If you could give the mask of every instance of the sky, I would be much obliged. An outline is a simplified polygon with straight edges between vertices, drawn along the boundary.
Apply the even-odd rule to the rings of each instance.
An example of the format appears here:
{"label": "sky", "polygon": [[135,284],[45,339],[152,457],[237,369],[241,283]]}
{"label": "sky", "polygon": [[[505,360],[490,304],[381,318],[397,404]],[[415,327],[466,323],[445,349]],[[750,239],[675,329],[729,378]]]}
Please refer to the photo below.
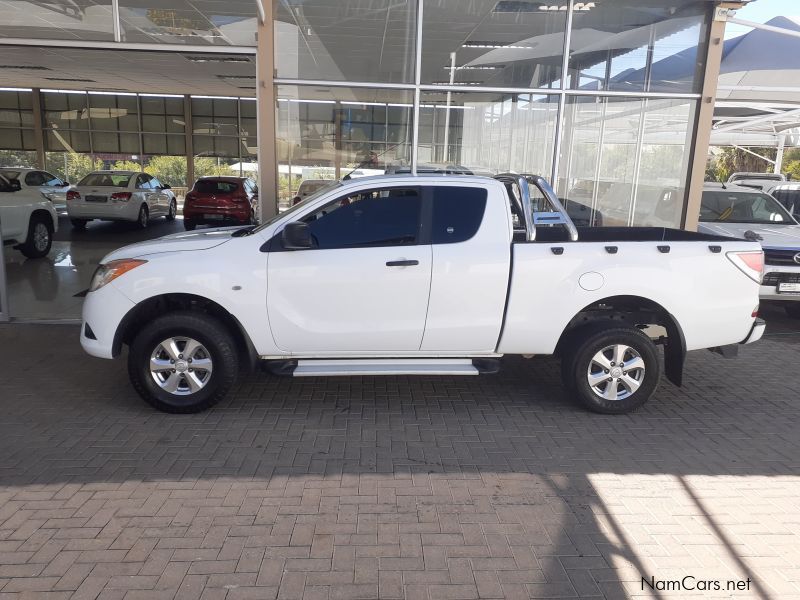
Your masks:
{"label": "sky", "polygon": [[[800,2],[797,0],[755,0],[743,8],[737,11],[736,17],[741,19],[755,22],[764,23],[777,16],[800,16]],[[728,24],[726,27],[726,38],[736,37],[749,31],[752,29],[736,24]]]}

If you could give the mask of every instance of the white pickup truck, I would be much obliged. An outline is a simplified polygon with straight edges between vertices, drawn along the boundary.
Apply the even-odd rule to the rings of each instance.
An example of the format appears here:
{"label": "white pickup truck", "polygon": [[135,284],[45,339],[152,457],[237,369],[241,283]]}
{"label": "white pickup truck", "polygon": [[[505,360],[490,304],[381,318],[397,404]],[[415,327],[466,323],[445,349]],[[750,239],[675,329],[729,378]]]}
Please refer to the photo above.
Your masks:
{"label": "white pickup truck", "polygon": [[766,324],[756,316],[763,255],[757,243],[663,228],[575,228],[548,184],[540,177],[509,174],[491,178],[470,176],[400,175],[363,178],[332,184],[262,225],[177,234],[121,248],[107,256],[99,266],[85,300],[80,343],[89,354],[110,360],[127,344],[130,380],[143,399],[168,412],[196,412],[217,403],[231,389],[241,365],[262,363],[271,373],[295,376],[372,375],[475,375],[499,370],[502,355],[560,355],[564,386],[591,411],[621,414],[638,408],[653,394],[662,373],[657,345],[663,345],[666,377],[680,386],[685,352],[709,347],[730,356],[737,345],[760,339]]}
{"label": "white pickup truck", "polygon": [[19,180],[0,174],[0,236],[4,245],[11,245],[28,258],[41,258],[47,255],[51,248],[54,234],[58,227],[58,215],[51,201],[36,187],[23,186]]}

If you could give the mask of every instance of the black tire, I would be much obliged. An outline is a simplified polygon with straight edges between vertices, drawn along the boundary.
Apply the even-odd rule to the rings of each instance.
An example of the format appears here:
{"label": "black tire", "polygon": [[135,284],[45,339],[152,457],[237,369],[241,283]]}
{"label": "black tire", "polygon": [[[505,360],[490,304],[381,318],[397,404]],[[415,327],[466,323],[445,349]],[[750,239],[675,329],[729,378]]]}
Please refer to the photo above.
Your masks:
{"label": "black tire", "polygon": [[783,306],[788,316],[792,318],[800,319],[800,302],[797,303],[787,304]]}
{"label": "black tire", "polygon": [[186,231],[192,231],[196,228],[196,224],[193,222],[188,221],[184,220],[184,227]]}
{"label": "black tire", "polygon": [[73,229],[80,230],[85,230],[87,226],[87,222],[89,222],[85,219],[70,219],[71,224],[73,228]]}
{"label": "black tire", "polygon": [[175,199],[172,199],[169,206],[168,213],[166,216],[166,221],[174,221],[176,217],[177,213],[177,203]]}
{"label": "black tire", "polygon": [[25,242],[19,246],[19,249],[26,258],[41,258],[47,255],[51,249],[54,227],[52,220],[49,215],[37,214],[33,214],[30,219],[28,231]]}
{"label": "black tire", "polygon": [[137,218],[137,227],[140,229],[146,229],[148,225],[149,221],[149,210],[147,206],[143,204],[140,208]]}
{"label": "black tire", "polygon": [[[655,346],[648,336],[635,327],[607,326],[599,329],[586,328],[584,337],[575,337],[572,345],[566,348],[562,356],[562,378],[570,383],[566,387],[570,393],[591,411],[603,414],[625,414],[640,408],[655,392],[661,376],[661,365]],[[623,373],[614,357],[614,346],[626,346],[632,350],[624,354],[622,362],[630,364],[636,355],[643,360],[643,369],[635,368]],[[604,356],[610,363],[608,369],[604,369],[593,359],[605,350]],[[601,381],[593,388],[589,381],[590,374],[603,376],[608,374],[608,379]],[[633,390],[628,382],[632,380],[639,384]],[[607,391],[609,397],[600,396]],[[617,395],[619,399],[609,399]]]}
{"label": "black tire", "polygon": [[[134,388],[143,399],[158,410],[170,413],[196,413],[209,408],[223,399],[235,381],[239,370],[238,354],[234,340],[229,332],[219,321],[205,314],[187,311],[168,313],[157,318],[145,326],[136,336],[129,348],[128,363],[129,377]],[[184,389],[178,388],[178,393],[172,393],[163,389],[156,380],[150,369],[151,358],[164,341],[170,338],[189,338],[202,344],[200,356],[207,354],[212,363],[212,369],[203,387],[194,392],[188,391],[188,380],[186,375],[178,376]],[[181,364],[184,369],[189,369],[189,364]],[[170,377],[168,372],[163,376]],[[184,362],[191,357],[185,357]]]}

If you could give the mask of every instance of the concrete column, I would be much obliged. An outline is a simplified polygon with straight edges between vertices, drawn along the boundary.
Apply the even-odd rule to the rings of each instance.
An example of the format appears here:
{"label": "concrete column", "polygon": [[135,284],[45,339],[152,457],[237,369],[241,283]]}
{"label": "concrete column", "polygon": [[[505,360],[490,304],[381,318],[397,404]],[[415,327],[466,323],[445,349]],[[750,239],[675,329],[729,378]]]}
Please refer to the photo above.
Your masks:
{"label": "concrete column", "polygon": [[704,75],[696,120],[694,140],[689,166],[687,198],[683,221],[683,229],[695,231],[697,227],[711,132],[723,46],[727,15],[725,9],[736,9],[742,6],[742,2],[722,2],[714,9],[714,15],[710,24]]}
{"label": "concrete column", "polygon": [[780,174],[782,170],[784,155],[785,151],[786,133],[781,132],[778,136],[778,142],[777,153],[774,165],[774,174]]}
{"label": "concrete column", "polygon": [[183,99],[184,109],[185,135],[185,150],[187,162],[186,180],[185,184],[190,190],[195,180],[194,168],[193,135],[193,124],[191,98],[185,95]]}
{"label": "concrete column", "polygon": [[46,160],[43,127],[43,120],[41,100],[41,94],[38,88],[32,89],[32,105],[34,129],[34,140],[36,155],[36,166],[40,169],[46,169]]}
{"label": "concrete column", "polygon": [[258,117],[257,132],[258,145],[260,217],[262,221],[278,213],[278,171],[276,147],[276,110],[275,87],[273,83],[274,73],[274,54],[273,31],[274,1],[264,1],[264,9],[263,19],[259,18],[257,33],[257,50],[256,61],[257,83],[257,113]]}

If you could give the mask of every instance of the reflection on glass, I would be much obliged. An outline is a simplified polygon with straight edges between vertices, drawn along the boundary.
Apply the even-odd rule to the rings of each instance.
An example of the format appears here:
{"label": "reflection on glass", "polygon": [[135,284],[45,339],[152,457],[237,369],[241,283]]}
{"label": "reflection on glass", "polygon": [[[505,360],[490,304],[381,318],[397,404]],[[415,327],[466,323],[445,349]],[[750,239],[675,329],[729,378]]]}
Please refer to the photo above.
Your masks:
{"label": "reflection on glass", "polygon": [[56,0],[46,1],[32,0],[4,0],[0,6],[0,37],[47,39],[61,39],[91,41],[114,41],[111,0],[62,1]]}
{"label": "reflection on glass", "polygon": [[57,92],[46,92],[41,95],[44,114],[45,127],[49,127],[61,129],[77,129],[84,130],[88,129],[89,116],[88,103],[88,95],[84,92],[67,93]]}
{"label": "reflection on glass", "polygon": [[695,101],[670,99],[632,99],[581,97],[568,99],[564,122],[557,191],[571,215],[582,215],[581,224],[611,226],[679,226],[685,192]]}
{"label": "reflection on glass", "polygon": [[446,165],[463,167],[476,174],[493,174],[510,171],[541,175],[549,178],[551,173],[558,105],[558,97],[530,94],[459,92],[427,92],[422,94],[420,112],[419,165]]}
{"label": "reflection on glass", "polygon": [[256,16],[256,4],[251,0],[227,0],[223,2],[196,2],[189,0],[120,0],[120,22],[123,42],[135,42],[170,43],[200,45],[234,45],[255,46]]}
{"label": "reflection on glass", "polygon": [[681,92],[695,92],[698,88],[703,65],[698,59],[706,54],[703,48],[698,53],[698,47],[705,38],[705,26],[711,6],[695,0],[617,0],[613,2],[584,3],[591,8],[574,11],[570,48],[569,87],[594,90]]}
{"label": "reflection on glass", "polygon": [[481,85],[496,87],[515,87],[546,88],[559,87],[565,41],[566,11],[542,10],[544,3],[501,0],[439,0],[425,3],[423,22],[422,83],[432,84]]}
{"label": "reflection on glass", "polygon": [[134,95],[101,94],[89,93],[89,106],[90,128],[96,131],[138,131],[139,127],[138,106],[138,98]]}
{"label": "reflection on glass", "polygon": [[413,93],[404,91],[350,88],[328,88],[293,86],[277,86],[278,103],[276,115],[277,137],[276,141],[279,169],[281,207],[285,208],[304,190],[310,189],[311,182],[301,189],[302,182],[339,179],[351,172],[353,177],[409,169],[411,154]]}
{"label": "reflection on glass", "polygon": [[279,0],[275,12],[275,58],[278,77],[291,78],[381,82],[412,82],[414,78],[414,47],[416,15],[416,0],[395,0],[391,2],[368,0],[350,0],[346,2],[332,2],[328,0]]}

